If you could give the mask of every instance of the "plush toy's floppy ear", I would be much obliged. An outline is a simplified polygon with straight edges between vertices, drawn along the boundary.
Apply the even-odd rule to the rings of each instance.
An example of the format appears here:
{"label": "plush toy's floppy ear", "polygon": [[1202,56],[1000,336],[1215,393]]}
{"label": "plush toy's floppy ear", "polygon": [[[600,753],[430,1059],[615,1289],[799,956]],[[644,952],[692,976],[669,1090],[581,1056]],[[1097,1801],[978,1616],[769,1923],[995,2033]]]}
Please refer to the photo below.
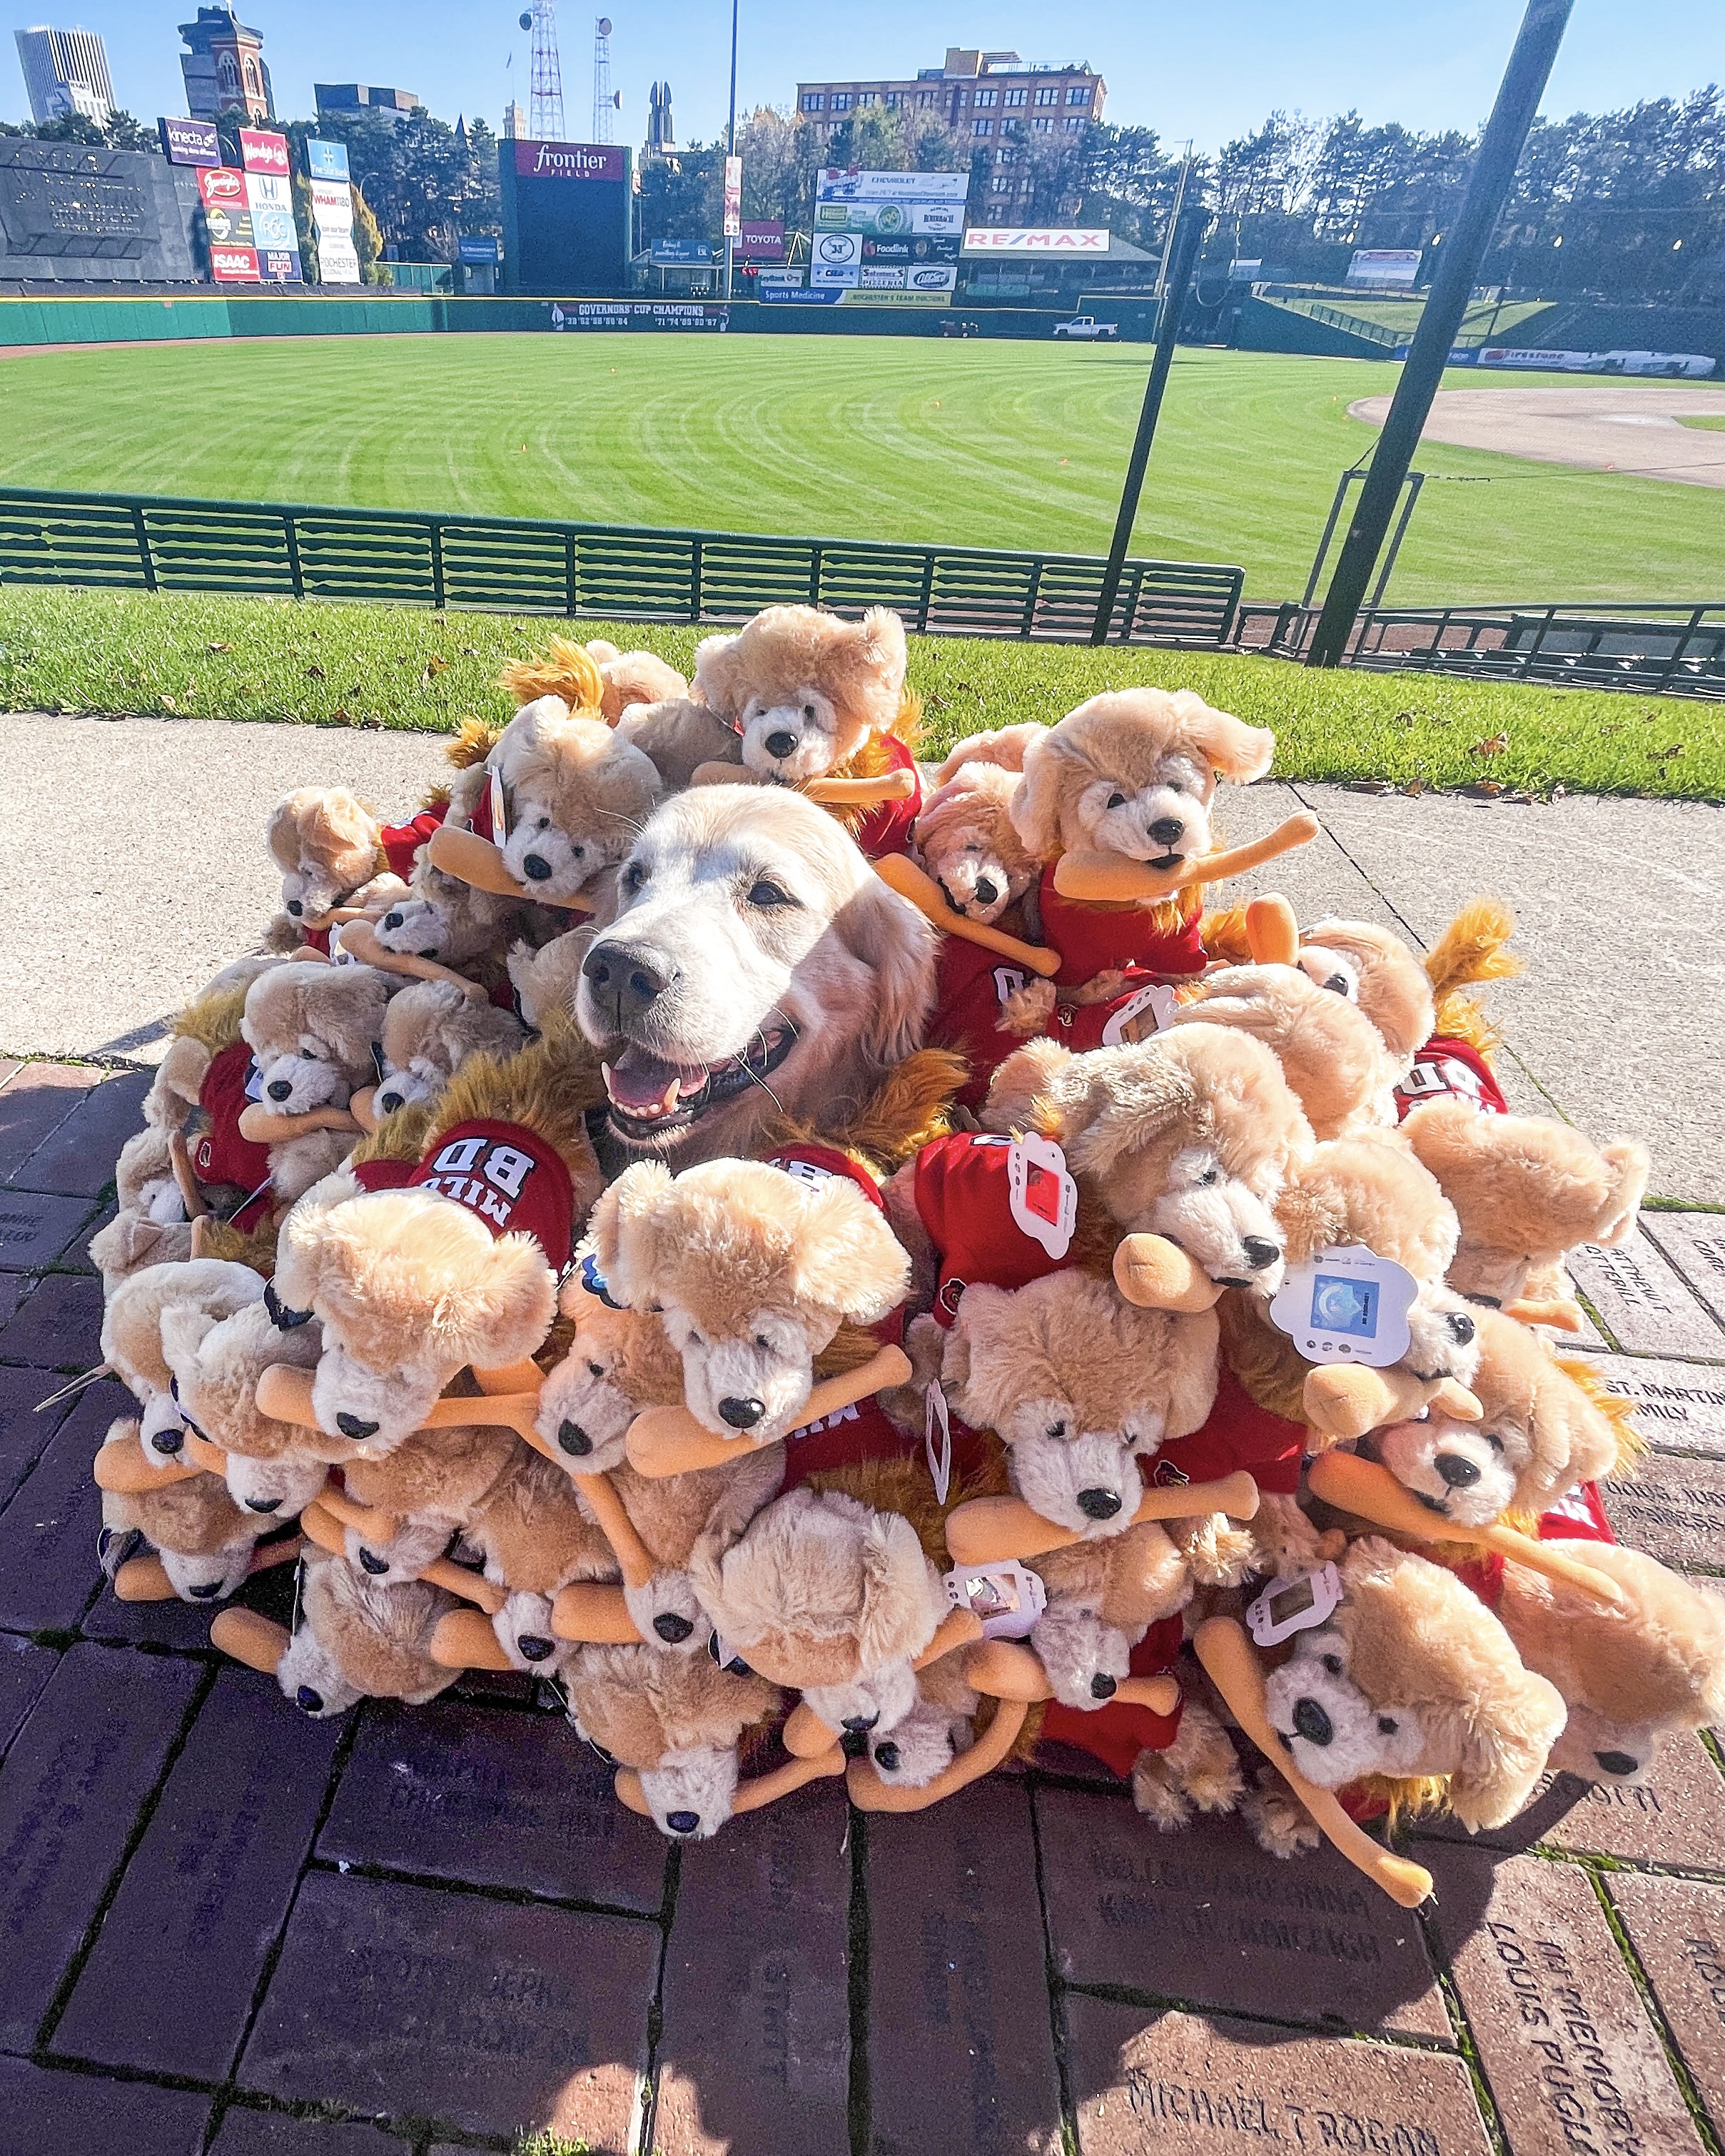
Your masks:
{"label": "plush toy's floppy ear", "polygon": [[1459,1820],[1471,1831],[1500,1826],[1515,1815],[1527,1801],[1568,1718],[1563,1697],[1547,1679],[1517,1666],[1512,1681],[1469,1702],[1461,1765],[1450,1779],[1447,1799]]}
{"label": "plush toy's floppy ear", "polygon": [[350,1067],[365,1069],[371,1067],[372,1043],[379,1039],[390,992],[399,978],[368,967],[346,966],[322,968],[306,994],[305,1011],[307,1025],[329,1043],[338,1060]]}
{"label": "plush toy's floppy ear", "polygon": [[861,654],[870,665],[879,670],[886,686],[896,695],[902,685],[907,666],[907,646],[903,622],[895,611],[878,607],[869,608],[861,619]]}
{"label": "plush toy's floppy ear", "polygon": [[1058,1114],[1055,1096],[1057,1081],[1073,1060],[1071,1051],[1062,1044],[1046,1039],[1034,1039],[1005,1059],[993,1074],[978,1120],[985,1130],[1001,1134],[1044,1129],[1046,1116]]}
{"label": "plush toy's floppy ear", "polygon": [[314,793],[298,819],[299,853],[302,859],[308,855],[329,871],[341,885],[367,877],[375,865],[378,834],[377,821],[351,793],[340,790]]}
{"label": "plush toy's floppy ear", "polygon": [[871,1059],[886,1066],[901,1063],[920,1046],[934,995],[938,936],[920,913],[882,880],[871,875],[833,918],[833,932],[852,954],[872,969],[876,980],[862,1048]]}
{"label": "plush toy's floppy ear", "polygon": [[163,1358],[177,1373],[196,1356],[208,1334],[219,1321],[218,1315],[197,1303],[169,1305],[162,1311],[159,1320],[160,1337]]}
{"label": "plush toy's floppy ear", "polygon": [[1019,1393],[1017,1370],[1004,1365],[999,1352],[1000,1334],[1007,1327],[1012,1297],[1008,1291],[987,1283],[968,1285],[954,1324],[947,1336],[940,1375],[961,1415],[981,1426],[991,1424],[998,1414],[1003,1382],[1009,1395]]}
{"label": "plush toy's floppy ear", "polygon": [[1177,713],[1202,753],[1222,778],[1245,784],[1262,778],[1271,768],[1276,740],[1271,730],[1248,726],[1234,716],[1210,706],[1193,691],[1178,691],[1172,700]]}
{"label": "plush toy's floppy ear", "polygon": [[[1599,1378],[1583,1358],[1553,1363],[1548,1373],[1542,1372],[1533,1392],[1531,1440],[1536,1460],[1547,1477],[1545,1486],[1554,1496],[1579,1482],[1604,1480],[1633,1460],[1639,1441],[1620,1404],[1604,1392]],[[1620,1404],[1620,1414],[1607,1412],[1607,1404]]]}
{"label": "plush toy's floppy ear", "polygon": [[1062,796],[1072,776],[1072,768],[1059,742],[1051,732],[1029,741],[1024,745],[1022,780],[1009,806],[1011,820],[1027,850],[1040,860],[1051,859],[1061,848],[1060,810]]}
{"label": "plush toy's floppy ear", "polygon": [[655,1272],[658,1241],[655,1224],[658,1210],[672,1192],[673,1177],[661,1162],[640,1162],[630,1166],[603,1193],[590,1217],[587,1231],[597,1267],[614,1301],[625,1305],[649,1297]]}
{"label": "plush toy's floppy ear", "polygon": [[478,1268],[440,1298],[428,1328],[466,1363],[484,1367],[501,1366],[526,1359],[540,1346],[557,1311],[556,1280],[537,1242],[526,1235],[513,1233],[499,1236]]}
{"label": "plush toy's floppy ear", "polygon": [[1612,1247],[1621,1244],[1632,1231],[1651,1173],[1651,1160],[1645,1147],[1635,1142],[1609,1144],[1602,1149],[1602,1157],[1612,1170],[1610,1199],[1592,1240],[1601,1246]]}
{"label": "plush toy's floppy ear", "polygon": [[728,717],[736,716],[732,704],[739,686],[733,649],[740,639],[735,635],[718,635],[704,638],[696,647],[693,684],[711,709]]}
{"label": "plush toy's floppy ear", "polygon": [[909,1286],[910,1259],[893,1235],[882,1213],[847,1181],[833,1178],[819,1184],[798,1185],[804,1224],[799,1235],[793,1280],[798,1296],[862,1324],[872,1324],[885,1317],[903,1301]]}
{"label": "plush toy's floppy ear", "polygon": [[1083,1172],[1102,1175],[1124,1152],[1142,1148],[1194,1103],[1197,1088],[1184,1060],[1158,1049],[1154,1040],[1131,1046],[1099,1050],[1072,1060],[1055,1075],[1050,1090],[1060,1120],[1061,1143],[1071,1165]]}
{"label": "plush toy's floppy ear", "polygon": [[875,1513],[870,1522],[862,1549],[863,1605],[857,1633],[858,1655],[863,1670],[878,1669],[892,1661],[917,1655],[932,1637],[939,1616],[929,1577],[929,1566],[916,1534],[908,1520],[896,1513]]}

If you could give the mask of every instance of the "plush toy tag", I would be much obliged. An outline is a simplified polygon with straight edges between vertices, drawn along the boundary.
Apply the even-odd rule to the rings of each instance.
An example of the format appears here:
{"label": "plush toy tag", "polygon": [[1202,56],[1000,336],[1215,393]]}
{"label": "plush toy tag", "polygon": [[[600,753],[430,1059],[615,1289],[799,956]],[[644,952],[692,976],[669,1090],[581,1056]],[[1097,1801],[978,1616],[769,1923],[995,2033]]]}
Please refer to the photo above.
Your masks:
{"label": "plush toy tag", "polygon": [[1322,1362],[1350,1362],[1373,1368],[1388,1368],[1406,1355],[1411,1339],[1406,1316],[1418,1293],[1418,1282],[1404,1267],[1359,1245],[1333,1247],[1287,1270],[1283,1285],[1270,1304],[1269,1317],[1307,1359]]}
{"label": "plush toy tag", "polygon": [[984,1638],[1021,1639],[1028,1635],[1046,1606],[1046,1589],[1040,1575],[1016,1561],[982,1568],[957,1568],[944,1575],[942,1583],[950,1607],[970,1611],[983,1621]]}
{"label": "plush toy tag", "polygon": [[1030,1134],[1013,1140],[1008,1156],[1009,1209],[1014,1224],[1056,1261],[1065,1257],[1076,1222],[1077,1190],[1058,1143],[1040,1135]]}
{"label": "plush toy tag", "polygon": [[1109,1046],[1135,1044],[1168,1027],[1177,1006],[1175,992],[1172,988],[1158,983],[1147,986],[1127,998],[1110,1017],[1101,1034],[1101,1045]]}
{"label": "plush toy tag", "polygon": [[743,1676],[752,1675],[750,1666],[743,1657],[715,1630],[708,1637],[708,1653],[717,1667],[729,1673]]}
{"label": "plush toy tag", "polygon": [[952,1454],[949,1410],[940,1382],[934,1380],[925,1389],[925,1451],[937,1502],[944,1507],[950,1486]]}
{"label": "plush toy tag", "polygon": [[264,1081],[260,1067],[254,1056],[249,1061],[247,1075],[244,1091],[245,1099],[249,1101],[262,1101]]}
{"label": "plush toy tag", "polygon": [[306,1571],[306,1560],[302,1555],[295,1563],[292,1604],[290,1623],[290,1635],[297,1637],[304,1624],[303,1593]]}
{"label": "plush toy tag", "polygon": [[347,950],[342,940],[344,929],[350,924],[341,923],[330,930],[328,942],[328,954],[331,963],[350,965],[360,963],[355,954]]}
{"label": "plush toy tag", "polygon": [[1245,1614],[1252,1639],[1261,1647],[1276,1645],[1296,1632],[1321,1626],[1327,1621],[1343,1597],[1337,1567],[1332,1563],[1309,1573],[1278,1576],[1248,1605]]}
{"label": "plush toy tag", "polygon": [[502,783],[494,771],[487,788],[490,804],[490,837],[493,844],[501,850],[507,839],[507,812]]}

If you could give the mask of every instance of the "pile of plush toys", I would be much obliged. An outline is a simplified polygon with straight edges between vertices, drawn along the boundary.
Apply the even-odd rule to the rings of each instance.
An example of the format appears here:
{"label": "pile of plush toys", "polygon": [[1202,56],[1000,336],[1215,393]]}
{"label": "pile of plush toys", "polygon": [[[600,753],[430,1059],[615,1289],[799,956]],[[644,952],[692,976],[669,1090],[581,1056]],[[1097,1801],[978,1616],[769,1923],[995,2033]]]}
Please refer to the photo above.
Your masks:
{"label": "pile of plush toys", "polygon": [[[1359,1824],[1441,1806],[1471,1829],[1509,1819],[1548,1768],[1616,1783],[1645,1774],[1660,1738],[1725,1714],[1725,1605],[1614,1540],[1594,1486],[1634,1450],[1621,1408],[1554,1337],[1578,1325],[1563,1253],[1630,1232],[1647,1177],[1643,1152],[1507,1111],[1476,987],[1513,970],[1502,909],[1475,901],[1424,961],[1373,923],[1297,921],[1277,896],[1206,912],[1203,892],[1311,839],[1309,816],[1231,852],[1214,844],[1214,790],[1268,772],[1273,738],[1186,693],[1122,690],[920,762],[901,624],[787,605],[700,644],[692,685],[649,654],[562,641],[505,675],[521,708],[501,731],[467,726],[426,806],[387,826],[344,791],[296,792],[270,819],[283,910],[183,1014],[119,1170],[120,1214],[92,1243],[107,1294],[102,1353],[137,1399],[99,1450],[105,1567],[119,1595],[221,1604],[210,1637],[313,1716],[372,1697],[429,1702],[468,1670],[518,1671],[550,1684],[631,1808],[687,1840],[817,1777],[841,1775],[863,1809],[914,1810],[1040,1747],[1082,1747],[1122,1779],[1157,1829],[1236,1808],[1279,1856],[1329,1840],[1409,1905],[1430,1881]],[[261,1569],[296,1564],[290,1627],[233,1598]]]}

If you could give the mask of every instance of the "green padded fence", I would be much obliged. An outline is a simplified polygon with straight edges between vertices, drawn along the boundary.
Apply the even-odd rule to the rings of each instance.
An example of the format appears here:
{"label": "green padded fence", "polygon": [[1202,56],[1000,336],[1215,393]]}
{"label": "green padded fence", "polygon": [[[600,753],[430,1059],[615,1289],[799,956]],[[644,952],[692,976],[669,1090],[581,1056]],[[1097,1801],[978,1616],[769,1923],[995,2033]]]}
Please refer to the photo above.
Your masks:
{"label": "green padded fence", "polygon": [[[776,602],[809,602],[853,614],[875,603],[892,607],[919,633],[1080,640],[1091,636],[1105,563],[1093,557],[590,525],[382,510],[228,502],[0,488],[0,583],[245,594],[644,620],[734,622]],[[1127,562],[1108,629],[1110,642],[1216,646],[1230,636],[1245,575],[1240,567],[1137,560]]]}

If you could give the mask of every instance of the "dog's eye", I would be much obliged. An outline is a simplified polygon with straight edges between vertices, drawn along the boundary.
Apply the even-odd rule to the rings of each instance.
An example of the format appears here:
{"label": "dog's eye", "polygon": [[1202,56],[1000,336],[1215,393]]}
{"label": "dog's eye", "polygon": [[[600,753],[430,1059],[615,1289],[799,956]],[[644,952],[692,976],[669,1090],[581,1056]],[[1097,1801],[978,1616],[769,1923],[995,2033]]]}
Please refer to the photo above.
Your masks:
{"label": "dog's eye", "polygon": [[597,1362],[589,1361],[588,1367],[591,1374],[595,1378],[603,1378],[605,1374],[604,1368]]}
{"label": "dog's eye", "polygon": [[752,886],[747,895],[748,901],[751,905],[764,909],[793,906],[797,902],[779,886],[767,879],[759,879]]}
{"label": "dog's eye", "polygon": [[1068,1425],[1065,1420],[1058,1420],[1046,1426],[1046,1434],[1049,1437],[1057,1439],[1063,1438],[1066,1435]]}
{"label": "dog's eye", "polygon": [[1106,805],[1110,811],[1126,805],[1127,797],[1122,793],[1117,790],[1111,794]]}
{"label": "dog's eye", "polygon": [[1343,1666],[1340,1656],[1334,1654],[1327,1654],[1322,1657],[1322,1666],[1327,1673],[1333,1676],[1341,1676]]}
{"label": "dog's eye", "polygon": [[1338,973],[1329,977],[1322,984],[1325,989],[1341,994],[1345,998],[1348,996],[1353,984],[1346,974]]}
{"label": "dog's eye", "polygon": [[550,821],[548,815],[542,816],[538,819],[536,828],[542,831],[549,828]]}
{"label": "dog's eye", "polygon": [[756,1335],[753,1343],[756,1348],[764,1353],[771,1353],[771,1343],[765,1335]]}
{"label": "dog's eye", "polygon": [[1499,1455],[1505,1452],[1504,1440],[1499,1436],[1491,1433],[1484,1433],[1485,1440]]}
{"label": "dog's eye", "polygon": [[1388,1736],[1394,1734],[1399,1727],[1399,1723],[1394,1717],[1389,1716],[1379,1716],[1377,1719],[1377,1727],[1380,1733]]}
{"label": "dog's eye", "polygon": [[572,857],[578,858],[584,853],[584,845],[580,843],[570,841],[568,848]]}

